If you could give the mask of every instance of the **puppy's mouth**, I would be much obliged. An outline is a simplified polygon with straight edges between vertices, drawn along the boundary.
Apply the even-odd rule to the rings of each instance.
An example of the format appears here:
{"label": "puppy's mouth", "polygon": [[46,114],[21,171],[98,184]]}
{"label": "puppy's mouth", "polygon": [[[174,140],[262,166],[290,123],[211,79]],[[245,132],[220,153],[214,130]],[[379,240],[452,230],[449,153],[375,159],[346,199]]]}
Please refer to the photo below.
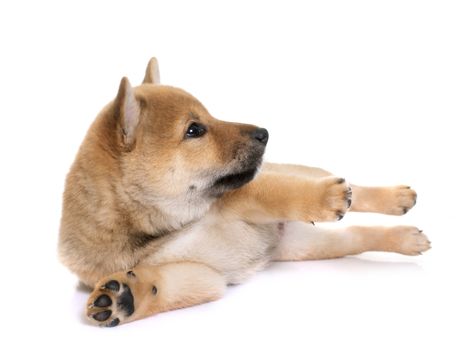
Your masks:
{"label": "puppy's mouth", "polygon": [[258,167],[255,167],[242,171],[226,175],[217,179],[212,187],[219,188],[225,188],[229,190],[235,189],[240,187],[251,181],[255,176],[258,171]]}
{"label": "puppy's mouth", "polygon": [[223,172],[213,179],[209,188],[209,192],[212,196],[219,197],[228,191],[236,189],[252,181],[258,172],[263,160],[263,156],[265,148],[263,144],[258,147],[254,144],[252,148],[238,149],[227,171]]}

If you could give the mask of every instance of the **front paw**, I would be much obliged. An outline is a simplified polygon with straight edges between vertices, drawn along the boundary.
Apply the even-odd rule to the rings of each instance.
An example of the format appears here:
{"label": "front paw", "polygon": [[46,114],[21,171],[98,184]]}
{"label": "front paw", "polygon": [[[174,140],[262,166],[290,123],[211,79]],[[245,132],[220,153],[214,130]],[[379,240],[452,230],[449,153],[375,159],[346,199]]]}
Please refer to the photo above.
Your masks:
{"label": "front paw", "polygon": [[397,186],[393,187],[389,187],[385,194],[383,203],[384,207],[382,211],[387,214],[394,215],[403,215],[407,213],[416,203],[417,195],[415,191],[408,186]]}
{"label": "front paw", "polygon": [[320,195],[320,199],[317,212],[317,221],[332,221],[341,220],[351,206],[352,198],[352,191],[350,186],[343,178],[335,177],[332,177],[321,180],[322,191]]}

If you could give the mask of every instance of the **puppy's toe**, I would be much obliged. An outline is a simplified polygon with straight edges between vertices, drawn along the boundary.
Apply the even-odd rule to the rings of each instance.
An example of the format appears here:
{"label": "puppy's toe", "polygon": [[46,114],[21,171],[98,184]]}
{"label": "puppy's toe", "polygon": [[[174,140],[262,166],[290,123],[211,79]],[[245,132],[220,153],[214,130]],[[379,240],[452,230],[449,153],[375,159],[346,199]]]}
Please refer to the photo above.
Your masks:
{"label": "puppy's toe", "polygon": [[333,177],[326,180],[326,190],[321,203],[320,204],[320,211],[318,214],[318,221],[333,221],[340,220],[344,217],[351,205],[352,201],[352,189],[344,178]]}
{"label": "puppy's toe", "polygon": [[420,255],[427,250],[431,249],[431,243],[426,236],[422,231],[415,227],[409,227],[401,226],[395,234],[394,241],[396,244],[396,252],[407,255]]}
{"label": "puppy's toe", "polygon": [[409,210],[415,206],[417,198],[417,193],[412,189],[408,186],[399,186],[394,188],[393,193],[392,207],[391,210],[394,215],[402,215],[406,214]]}

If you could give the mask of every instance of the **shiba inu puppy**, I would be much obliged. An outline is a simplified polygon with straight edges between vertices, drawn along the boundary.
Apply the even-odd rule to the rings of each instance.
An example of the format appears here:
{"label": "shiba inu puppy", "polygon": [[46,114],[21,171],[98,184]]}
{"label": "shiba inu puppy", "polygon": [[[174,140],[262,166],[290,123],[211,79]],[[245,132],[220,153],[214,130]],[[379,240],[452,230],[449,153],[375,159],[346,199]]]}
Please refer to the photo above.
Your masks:
{"label": "shiba inu puppy", "polygon": [[329,230],[310,224],[341,219],[347,211],[374,212],[396,215],[405,214],[416,203],[416,193],[408,186],[382,187],[364,187],[352,185],[324,170],[296,165],[261,163],[268,139],[268,130],[256,126],[226,122],[213,118],[199,101],[183,90],[159,84],[159,73],[156,58],[151,58],[142,85],[132,88],[127,78],[122,79],[116,98],[101,111],[89,130],[67,177],[65,188],[59,242],[59,250],[61,261],[76,274],[83,283],[93,288],[85,311],[91,321],[101,326],[112,326],[146,317],[156,313],[215,300],[222,296],[227,285],[239,283],[273,261],[335,258],[367,251],[384,251],[415,255],[430,248],[429,242],[421,230],[411,226],[388,227],[352,227]]}

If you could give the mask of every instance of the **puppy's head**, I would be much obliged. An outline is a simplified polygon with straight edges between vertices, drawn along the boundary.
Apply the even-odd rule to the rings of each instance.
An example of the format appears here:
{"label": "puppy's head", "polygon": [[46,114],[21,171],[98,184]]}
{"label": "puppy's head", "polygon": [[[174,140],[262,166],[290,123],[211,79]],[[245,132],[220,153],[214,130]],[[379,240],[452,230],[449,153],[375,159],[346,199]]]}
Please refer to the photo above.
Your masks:
{"label": "puppy's head", "polygon": [[180,202],[179,198],[187,198],[191,203],[199,199],[217,197],[225,192],[242,186],[253,179],[260,166],[268,138],[268,132],[264,129],[249,125],[226,122],[213,118],[203,105],[191,95],[181,89],[160,85],[156,59],[152,59],[148,66],[143,84],[135,88],[131,87],[127,78],[123,78],[116,98],[113,104],[113,121],[110,125],[115,133],[114,138],[119,155],[124,185],[133,188],[150,201],[175,201]]}

